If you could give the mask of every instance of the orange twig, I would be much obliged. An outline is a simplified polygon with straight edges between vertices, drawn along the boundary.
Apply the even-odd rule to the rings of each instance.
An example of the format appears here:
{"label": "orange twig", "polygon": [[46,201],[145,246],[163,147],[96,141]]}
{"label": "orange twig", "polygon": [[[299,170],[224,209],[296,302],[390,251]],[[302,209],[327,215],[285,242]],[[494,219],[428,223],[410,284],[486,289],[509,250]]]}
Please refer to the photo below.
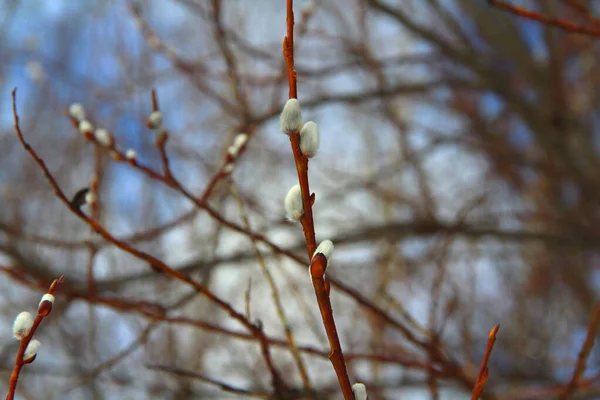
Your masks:
{"label": "orange twig", "polygon": [[483,359],[482,360],[478,377],[477,381],[473,389],[472,394],[472,400],[477,400],[481,394],[487,381],[489,374],[489,370],[487,365],[493,348],[500,325],[496,325],[489,333],[488,339]]}
{"label": "orange twig", "polygon": [[587,334],[585,340],[579,353],[576,365],[571,380],[570,380],[560,398],[562,400],[567,399],[575,390],[579,381],[585,370],[587,361],[593,347],[597,330],[600,323],[600,302],[597,304],[587,329]]}
{"label": "orange twig", "polygon": [[297,75],[294,66],[294,34],[293,30],[294,24],[293,0],[287,0],[287,13],[286,18],[287,34],[283,41],[283,54],[285,59],[288,72],[289,92],[289,98],[297,98]]}
{"label": "orange twig", "polygon": [[[300,147],[300,132],[291,132],[289,136],[302,195],[304,213],[300,220],[305,235],[308,257],[312,259],[310,268],[314,290],[330,345],[330,351],[329,358],[334,368],[345,399],[352,400],[354,397],[334,319],[329,294],[329,282],[325,280],[324,272],[327,266],[327,259],[322,255],[313,256],[316,249],[316,243],[312,208],[315,198],[310,191],[308,176],[308,158],[302,154]],[[287,0],[287,15],[286,19],[287,35],[283,41],[283,53],[287,66],[289,86],[289,98],[297,98],[297,76],[294,68],[293,29],[294,25],[293,0]]]}
{"label": "orange twig", "polygon": [[339,381],[345,400],[354,399],[352,388],[348,375],[341,346],[337,332],[329,295],[328,283],[325,279],[325,272],[327,265],[327,258],[322,254],[317,254],[312,260],[310,267],[311,277],[323,321],[329,341],[330,347],[329,359],[333,366]]}
{"label": "orange twig", "polygon": [[545,24],[554,26],[570,32],[583,34],[596,37],[600,37],[600,29],[584,25],[580,25],[566,20],[552,17],[536,12],[499,0],[487,0],[493,6],[504,10],[516,15],[540,22]]}
{"label": "orange twig", "polygon": [[[24,365],[32,362],[35,360],[35,356],[25,361],[24,357],[26,349],[43,319],[50,313],[52,308],[51,305],[45,304],[50,302],[44,301],[39,305],[37,313],[30,331],[28,335],[22,339],[16,356],[13,370],[10,376],[8,394],[7,392],[6,400],[13,400],[14,398],[18,380],[20,373]],[[59,278],[53,281],[48,290],[47,293],[53,295],[58,286],[64,282],[64,275]]]}

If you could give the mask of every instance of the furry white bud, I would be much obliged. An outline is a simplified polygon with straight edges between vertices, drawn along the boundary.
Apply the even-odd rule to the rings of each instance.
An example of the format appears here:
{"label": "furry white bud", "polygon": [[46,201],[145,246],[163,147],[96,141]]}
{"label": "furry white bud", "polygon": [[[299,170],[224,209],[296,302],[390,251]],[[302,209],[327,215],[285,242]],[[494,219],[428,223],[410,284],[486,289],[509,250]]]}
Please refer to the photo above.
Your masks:
{"label": "furry white bud", "polygon": [[127,149],[126,153],[125,155],[127,160],[134,160],[137,158],[137,154],[135,150],[133,149]]}
{"label": "furry white bud", "polygon": [[285,198],[284,202],[286,213],[287,219],[293,222],[298,220],[303,216],[304,212],[302,197],[300,185],[296,184],[289,190]]}
{"label": "furry white bud", "polygon": [[112,143],[112,137],[109,132],[105,129],[99,128],[94,131],[94,136],[97,142],[102,146],[106,147],[110,147]]}
{"label": "furry white bud", "polygon": [[85,120],[86,116],[84,108],[80,103],[74,103],[69,106],[69,108],[68,113],[70,117],[78,121],[80,121]]}
{"label": "furry white bud", "polygon": [[334,246],[331,240],[323,240],[319,245],[315,251],[313,257],[317,254],[323,254],[329,263],[329,260],[333,252],[334,248]]}
{"label": "furry white bud", "polygon": [[319,135],[317,123],[310,121],[305,123],[300,132],[300,147],[302,152],[306,157],[311,158],[317,153],[319,146]]}
{"label": "furry white bud", "polygon": [[299,103],[297,99],[289,99],[286,103],[281,114],[280,119],[280,128],[283,133],[289,134],[293,132],[297,132],[301,129],[303,121],[300,108]]}
{"label": "furry white bud", "polygon": [[367,400],[368,398],[367,394],[366,387],[363,383],[356,383],[352,386],[352,390],[354,395],[354,399],[357,400]]}
{"label": "furry white bud", "polygon": [[33,325],[34,320],[32,316],[29,312],[21,312],[15,319],[13,325],[13,336],[17,339],[21,340],[28,335]]}
{"label": "furry white bud", "polygon": [[232,163],[227,163],[222,169],[223,173],[225,174],[229,174],[233,171],[234,167],[234,164]]}
{"label": "furry white bud", "polygon": [[48,302],[53,303],[55,299],[55,296],[51,294],[45,293],[42,297],[39,304],[40,305],[45,301],[50,301]]}
{"label": "furry white bud", "polygon": [[94,204],[97,200],[96,194],[94,192],[90,191],[85,195],[85,200],[86,204]]}
{"label": "furry white bud", "polygon": [[81,120],[79,124],[79,129],[80,133],[84,134],[89,132],[91,133],[92,132],[94,128],[92,124],[87,120]]}
{"label": "furry white bud", "polygon": [[248,135],[244,133],[237,134],[232,145],[228,147],[228,152],[232,157],[236,157],[240,150],[246,143],[248,139]]}
{"label": "furry white bud", "polygon": [[30,359],[36,355],[38,351],[41,346],[41,342],[36,339],[32,339],[34,340],[31,340],[26,349],[23,358],[24,362]]}
{"label": "furry white bud", "polygon": [[161,112],[159,111],[153,111],[148,118],[147,123],[148,127],[152,129],[157,129],[161,127],[162,126],[163,116]]}

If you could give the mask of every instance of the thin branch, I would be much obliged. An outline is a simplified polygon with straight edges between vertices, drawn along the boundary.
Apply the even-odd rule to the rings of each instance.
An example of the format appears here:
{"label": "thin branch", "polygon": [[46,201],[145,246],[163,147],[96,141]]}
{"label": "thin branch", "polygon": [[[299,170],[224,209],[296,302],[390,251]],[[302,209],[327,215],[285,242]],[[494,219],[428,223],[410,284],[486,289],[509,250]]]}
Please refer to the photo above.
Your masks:
{"label": "thin branch", "polygon": [[[245,318],[243,314],[238,312],[229,304],[217,296],[205,286],[179,271],[175,270],[159,259],[128,244],[116,238],[99,223],[86,215],[79,209],[73,206],[60,187],[44,162],[35,151],[25,140],[20,127],[16,104],[16,87],[12,92],[14,127],[18,138],[24,148],[38,164],[60,200],[78,217],[89,225],[102,237],[124,251],[146,262],[155,270],[189,285],[225,311],[233,318],[237,320],[253,334],[257,337],[261,346],[262,354],[273,379],[273,384],[276,391],[283,386],[283,381],[274,366],[269,349],[269,342],[261,328]],[[173,184],[189,198],[197,201],[197,199],[182,188],[173,177]],[[159,180],[165,181],[159,176]]]}
{"label": "thin branch", "polygon": [[[282,325],[293,357],[295,361],[306,391],[313,389],[308,374],[308,373],[299,350],[296,343],[293,333],[285,315],[280,295],[272,275],[266,264],[265,258],[259,249],[255,240],[251,239],[252,245],[261,270],[270,286],[273,300],[277,313]],[[230,186],[232,194],[236,201],[244,224],[247,229],[251,229],[250,222],[235,183],[231,181]],[[246,314],[249,315],[249,310]]]}
{"label": "thin branch", "polygon": [[253,392],[230,385],[225,382],[210,378],[194,372],[172,367],[161,365],[147,365],[146,368],[163,372],[178,376],[179,377],[183,377],[200,380],[201,381],[210,384],[219,388],[223,391],[229,393],[251,397],[268,399],[270,397],[268,393]]}
{"label": "thin branch", "polygon": [[[8,394],[7,392],[6,400],[13,400],[15,395],[17,385],[20,373],[24,365],[33,362],[35,359],[35,355],[27,360],[24,360],[24,357],[26,349],[42,321],[52,310],[52,306],[47,304],[49,301],[44,301],[38,306],[38,310],[29,334],[21,340],[19,348],[15,360],[14,367],[10,376]],[[53,295],[55,291],[63,282],[65,278],[62,275],[60,278],[53,281],[48,290],[47,294]]]}
{"label": "thin branch", "polygon": [[580,25],[563,19],[551,17],[510,3],[498,0],[487,0],[493,6],[513,14],[548,25],[554,26],[569,32],[583,34],[590,36],[600,37],[600,29],[596,27],[592,27],[584,25]]}
{"label": "thin branch", "polygon": [[562,400],[566,400],[576,389],[579,381],[585,371],[587,360],[590,354],[594,344],[597,330],[600,323],[600,302],[597,304],[587,329],[587,334],[585,340],[579,353],[575,368],[571,379],[565,388],[560,398]]}
{"label": "thin branch", "polygon": [[[329,296],[329,282],[325,280],[324,272],[327,266],[327,261],[323,255],[313,256],[316,249],[316,243],[312,208],[315,198],[310,192],[308,176],[308,158],[302,154],[300,147],[300,132],[291,132],[289,136],[301,190],[304,212],[300,220],[305,235],[308,258],[313,260],[310,267],[314,290],[330,345],[331,352],[329,358],[334,368],[345,399],[350,400],[354,399],[352,388],[344,360],[343,354],[336,328]],[[289,98],[297,98],[297,76],[294,67],[294,47],[293,35],[294,23],[293,0],[287,0],[287,14],[286,19],[287,35],[283,41],[283,55],[285,59],[288,72],[289,90]],[[313,273],[313,267],[317,269],[321,268],[322,273]]]}
{"label": "thin branch", "polygon": [[500,327],[500,325],[496,325],[489,333],[488,339],[483,359],[482,360],[478,377],[475,385],[472,392],[472,400],[477,400],[483,391],[489,375],[488,363],[496,340],[496,337]]}

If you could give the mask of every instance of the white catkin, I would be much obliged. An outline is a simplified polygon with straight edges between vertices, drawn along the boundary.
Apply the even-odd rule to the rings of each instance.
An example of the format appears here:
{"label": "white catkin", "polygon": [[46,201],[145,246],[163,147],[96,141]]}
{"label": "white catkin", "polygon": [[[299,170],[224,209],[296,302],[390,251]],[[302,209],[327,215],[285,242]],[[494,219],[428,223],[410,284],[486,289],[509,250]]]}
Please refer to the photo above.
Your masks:
{"label": "white catkin", "polygon": [[69,108],[68,113],[70,117],[78,121],[80,121],[85,120],[86,116],[84,107],[79,103],[74,103],[69,106]]}
{"label": "white catkin", "polygon": [[32,339],[34,340],[31,340],[26,349],[23,358],[24,361],[28,360],[36,355],[38,351],[41,346],[41,342],[36,339]]}
{"label": "white catkin", "polygon": [[283,133],[289,134],[293,132],[297,132],[301,129],[303,122],[300,108],[299,103],[297,99],[289,99],[286,103],[281,114],[280,119],[280,128]]}
{"label": "white catkin", "polygon": [[318,150],[319,146],[319,135],[317,123],[310,121],[305,123],[300,132],[300,147],[302,152],[306,157],[311,158],[315,156]]}
{"label": "white catkin", "polygon": [[105,147],[109,147],[112,143],[112,138],[109,132],[105,129],[99,128],[94,131],[94,136],[96,140],[101,146]]}
{"label": "white catkin", "polygon": [[297,221],[301,218],[304,213],[301,191],[299,183],[291,187],[286,196],[284,202],[286,213],[287,219],[293,222]]}
{"label": "white catkin", "polygon": [[248,139],[248,135],[244,133],[237,134],[232,145],[228,147],[228,152],[232,157],[236,157],[242,147],[244,146]]}
{"label": "white catkin", "polygon": [[152,129],[158,129],[162,126],[163,116],[161,112],[159,111],[153,111],[148,118],[147,122],[148,126]]}
{"label": "white catkin", "polygon": [[40,306],[44,301],[48,301],[51,303],[53,303],[55,299],[55,296],[51,294],[47,293],[42,296],[42,297],[39,304]]}
{"label": "white catkin", "polygon": [[96,202],[97,198],[95,193],[91,191],[85,195],[85,198],[86,204],[92,204]]}
{"label": "white catkin", "polygon": [[87,120],[81,120],[79,124],[79,129],[80,133],[84,134],[88,132],[92,132],[94,128],[92,124]]}
{"label": "white catkin", "polygon": [[354,395],[354,399],[357,400],[367,400],[368,398],[367,394],[366,387],[363,383],[356,383],[352,386],[352,390]]}
{"label": "white catkin", "polygon": [[334,246],[331,240],[323,240],[319,245],[315,251],[313,256],[320,253],[324,255],[328,262],[330,262],[329,261],[334,249]]}
{"label": "white catkin", "polygon": [[20,340],[28,335],[33,325],[34,320],[32,315],[28,312],[21,312],[15,319],[13,325],[13,336]]}
{"label": "white catkin", "polygon": [[127,149],[126,153],[125,155],[128,160],[134,160],[137,158],[137,154],[135,150],[133,149]]}
{"label": "white catkin", "polygon": [[224,174],[229,174],[233,171],[234,167],[234,164],[232,163],[228,163],[226,164],[225,164],[222,170]]}

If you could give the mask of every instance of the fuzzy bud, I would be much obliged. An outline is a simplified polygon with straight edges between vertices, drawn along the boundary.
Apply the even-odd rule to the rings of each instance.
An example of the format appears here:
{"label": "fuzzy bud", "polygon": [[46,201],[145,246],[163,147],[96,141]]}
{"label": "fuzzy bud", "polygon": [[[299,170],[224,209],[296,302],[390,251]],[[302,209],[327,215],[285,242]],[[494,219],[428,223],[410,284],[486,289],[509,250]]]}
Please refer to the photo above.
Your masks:
{"label": "fuzzy bud", "polygon": [[161,127],[162,126],[163,116],[161,112],[159,111],[155,111],[150,114],[150,115],[147,120],[147,126],[152,129],[157,129]]}
{"label": "fuzzy bud", "polygon": [[234,168],[234,164],[232,163],[226,163],[222,169],[223,174],[227,175],[231,173],[232,172]]}
{"label": "fuzzy bud", "polygon": [[32,316],[29,312],[21,312],[15,319],[13,325],[13,335],[15,338],[20,340],[27,336],[31,330],[34,320]]}
{"label": "fuzzy bud", "polygon": [[125,156],[126,156],[126,159],[131,161],[136,160],[137,156],[137,154],[135,150],[133,149],[127,149]]}
{"label": "fuzzy bud", "polygon": [[85,203],[91,205],[95,203],[96,203],[97,199],[96,195],[94,192],[90,191],[86,193],[85,198]]}
{"label": "fuzzy bud", "polygon": [[284,202],[286,213],[287,219],[293,222],[297,221],[301,218],[304,213],[303,203],[300,185],[296,184],[289,190],[285,198]]}
{"label": "fuzzy bud", "polygon": [[36,339],[32,339],[34,340],[31,340],[26,349],[23,358],[24,362],[30,359],[36,355],[38,351],[41,346],[41,342]]}
{"label": "fuzzy bud", "polygon": [[312,121],[308,121],[310,122],[305,123],[300,132],[300,147],[302,152],[306,157],[311,158],[317,153],[319,145],[319,135],[318,128],[317,124]]}
{"label": "fuzzy bud", "polygon": [[323,240],[319,245],[315,251],[313,257],[317,254],[323,254],[327,260],[329,263],[329,261],[334,249],[334,246],[331,240]]}
{"label": "fuzzy bud", "polygon": [[97,142],[102,146],[106,147],[110,147],[111,146],[113,141],[112,137],[109,132],[105,129],[99,128],[94,131],[94,136]]}
{"label": "fuzzy bud", "polygon": [[39,304],[38,310],[38,314],[45,316],[46,316],[51,312],[53,303],[55,299],[55,297],[51,294],[47,293],[43,295]]}
{"label": "fuzzy bud", "polygon": [[79,130],[81,134],[91,133],[94,129],[93,125],[87,120],[81,120],[79,124]]}
{"label": "fuzzy bud", "polygon": [[43,302],[47,301],[51,303],[53,303],[55,299],[55,296],[51,294],[47,293],[42,296],[42,297],[39,304],[41,305]]}
{"label": "fuzzy bud", "polygon": [[297,99],[289,99],[286,103],[281,114],[280,119],[280,128],[283,133],[289,134],[293,132],[297,132],[301,129],[302,125],[302,117],[300,108],[299,103]]}
{"label": "fuzzy bud", "polygon": [[84,108],[80,103],[74,103],[69,106],[68,113],[68,115],[73,119],[77,121],[80,121],[85,120],[86,116]]}
{"label": "fuzzy bud", "polygon": [[367,400],[368,398],[367,394],[366,387],[363,383],[356,383],[352,386],[352,390],[354,395],[354,399],[357,400]]}
{"label": "fuzzy bud", "polygon": [[237,134],[232,145],[228,147],[228,152],[231,156],[232,157],[236,157],[237,155],[241,149],[246,143],[248,139],[248,135],[244,133]]}

